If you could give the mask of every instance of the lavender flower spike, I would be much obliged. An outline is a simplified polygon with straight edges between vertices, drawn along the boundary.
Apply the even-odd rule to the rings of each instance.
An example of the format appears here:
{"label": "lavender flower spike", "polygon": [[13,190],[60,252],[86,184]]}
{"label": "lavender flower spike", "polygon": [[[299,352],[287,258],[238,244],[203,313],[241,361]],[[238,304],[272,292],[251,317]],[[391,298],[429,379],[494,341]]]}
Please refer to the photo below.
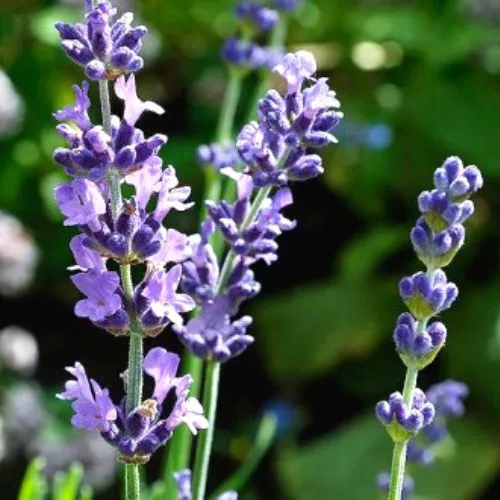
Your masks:
{"label": "lavender flower spike", "polygon": [[[384,426],[395,444],[391,470],[394,475],[389,481],[389,498],[401,498],[404,491],[404,472],[406,459],[428,464],[434,459],[431,451],[421,445],[415,437],[422,429],[421,436],[440,441],[446,433],[440,413],[445,412],[438,402],[452,414],[463,412],[462,399],[468,390],[460,384],[446,383],[429,391],[427,402],[424,393],[416,388],[419,371],[430,364],[444,345],[447,337],[446,325],[437,321],[429,324],[431,318],[449,308],[458,296],[458,288],[454,283],[448,282],[445,272],[441,268],[449,265],[463,244],[465,237],[464,222],[474,213],[474,203],[468,198],[482,187],[483,181],[479,169],[474,166],[465,167],[458,157],[450,157],[434,173],[434,190],[421,192],[418,202],[421,215],[411,233],[411,240],[417,256],[426,266],[426,272],[418,272],[401,280],[399,284],[399,293],[410,312],[399,315],[393,337],[397,351],[407,370],[402,394],[395,391],[388,400],[379,402],[375,409],[376,416]],[[412,402],[411,408],[405,403]]]}
{"label": "lavender flower spike", "polygon": [[[73,425],[90,430],[97,429],[108,443],[117,448],[120,461],[135,464],[147,462],[152,454],[169,440],[176,427],[185,423],[194,434],[199,429],[206,429],[208,424],[200,404],[195,398],[189,396],[189,390],[192,380],[190,376],[176,377],[180,357],[161,348],[152,348],[146,356],[143,363],[144,371],[154,379],[154,387],[152,397],[145,400],[137,407],[126,413],[123,403],[117,405],[111,400],[107,389],[103,389],[93,380],[89,380],[82,365],[78,363],[73,367],[67,369],[76,379],[67,382],[63,393],[57,395],[60,399],[73,400],[72,406],[75,412],[72,421]],[[173,408],[162,418],[164,400],[172,389],[176,398]]]}

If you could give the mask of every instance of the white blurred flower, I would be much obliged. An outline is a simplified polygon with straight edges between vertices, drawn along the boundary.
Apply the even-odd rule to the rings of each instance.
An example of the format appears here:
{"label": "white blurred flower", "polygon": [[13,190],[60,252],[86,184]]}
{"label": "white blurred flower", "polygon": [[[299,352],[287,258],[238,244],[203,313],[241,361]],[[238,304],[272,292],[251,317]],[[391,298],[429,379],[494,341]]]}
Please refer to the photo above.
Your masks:
{"label": "white blurred flower", "polygon": [[8,326],[0,331],[0,364],[10,369],[23,375],[29,375],[33,373],[36,368],[39,354],[37,342],[33,335],[27,331],[17,326]]}
{"label": "white blurred flower", "polygon": [[32,280],[38,260],[38,250],[33,240],[26,231],[20,222],[12,216],[0,211],[0,295],[13,296],[18,294],[25,290]]}
{"label": "white blurred flower", "polygon": [[12,386],[6,391],[2,407],[2,413],[4,420],[6,438],[9,445],[9,452],[16,448],[26,448],[38,434],[46,421],[47,415],[42,402],[42,396],[40,388],[36,384],[20,383]]}
{"label": "white blurred flower", "polygon": [[23,102],[6,73],[0,68],[0,137],[12,135],[17,132],[23,120],[25,112],[25,107]]}
{"label": "white blurred flower", "polygon": [[496,0],[466,0],[466,6],[470,13],[475,16],[486,21],[494,22],[498,22],[500,19],[500,3]]}
{"label": "white blurred flower", "polygon": [[32,443],[31,452],[36,456],[42,456],[46,461],[45,471],[49,477],[59,471],[64,471],[74,462],[80,462],[84,469],[84,481],[97,489],[102,489],[109,485],[114,479],[117,463],[114,448],[108,445],[98,433],[80,432],[72,439],[62,441],[50,436],[41,435]]}

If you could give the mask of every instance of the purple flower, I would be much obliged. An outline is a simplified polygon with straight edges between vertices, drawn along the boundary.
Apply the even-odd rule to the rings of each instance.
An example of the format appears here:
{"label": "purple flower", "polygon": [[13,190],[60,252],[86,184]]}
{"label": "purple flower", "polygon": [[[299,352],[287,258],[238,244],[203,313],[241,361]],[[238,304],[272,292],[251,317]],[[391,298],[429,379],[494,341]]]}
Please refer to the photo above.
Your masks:
{"label": "purple flower", "polygon": [[215,143],[208,145],[202,145],[197,148],[197,160],[199,165],[206,166],[212,165],[217,171],[226,168],[234,169],[239,161],[238,154],[234,145],[230,143],[223,145]]}
{"label": "purple flower", "polygon": [[109,393],[107,389],[103,389],[93,380],[88,380],[84,367],[77,361],[74,366],[65,368],[77,380],[71,380],[65,383],[65,392],[56,395],[59,399],[68,400],[73,400],[72,407],[75,413],[71,421],[75,427],[82,428],[89,430],[96,429],[105,432],[109,431],[112,424],[117,420],[117,411],[113,403],[109,397]]}
{"label": "purple flower", "polygon": [[120,76],[115,83],[115,93],[118,98],[124,101],[125,108],[124,110],[123,119],[131,126],[133,127],[144,111],[150,111],[160,115],[164,113],[164,109],[157,104],[151,101],[142,101],[137,95],[135,80],[135,75],[131,74],[127,81],[124,76]]}
{"label": "purple flower", "polygon": [[104,181],[108,170],[113,169],[125,177],[145,167],[149,170],[153,168],[155,172],[161,167],[161,161],[157,154],[167,140],[166,136],[159,134],[146,138],[140,129],[135,128],[135,124],[145,109],[160,114],[164,112],[160,106],[150,101],[143,102],[137,95],[134,74],[126,80],[123,76],[116,81],[115,88],[116,95],[125,102],[123,120],[113,117],[110,135],[100,126],[92,126],[86,111],[90,105],[87,94],[88,83],[84,82],[81,90],[76,86],[77,104],[73,107],[67,107],[55,114],[56,119],[74,121],[80,130],[74,130],[65,124],[60,124],[56,129],[68,143],[69,148],[57,148],[54,154],[54,160],[65,168],[69,175],[88,178],[98,182]]}
{"label": "purple flower", "polygon": [[140,209],[145,210],[148,203],[152,195],[156,190],[162,178],[162,161],[158,156],[153,156],[144,163],[143,167],[129,174],[125,178],[125,182],[130,185],[134,186],[136,203]]}
{"label": "purple flower", "polygon": [[413,438],[408,444],[407,459],[412,462],[424,465],[428,465],[434,462],[436,458],[436,449],[434,444],[440,442],[448,436],[447,422],[449,418],[458,418],[462,416],[465,410],[463,400],[468,394],[468,389],[465,384],[452,380],[447,380],[430,387],[426,393],[427,399],[435,406],[435,417],[432,423],[424,429],[422,433],[417,437]]}
{"label": "purple flower", "polygon": [[310,87],[304,90],[304,107],[303,111],[305,116],[310,119],[319,111],[323,109],[336,108],[340,108],[340,102],[336,97],[336,93],[332,90],[330,88],[327,82],[328,78],[320,78]]}
{"label": "purple flower", "polygon": [[434,322],[422,328],[418,328],[418,323],[412,315],[408,313],[404,313],[399,316],[393,337],[396,345],[396,349],[407,366],[417,366],[421,369],[428,365],[435,357],[446,341],[447,330],[444,324],[440,322]]}
{"label": "purple flower", "polygon": [[[61,399],[74,400],[72,406],[75,412],[72,421],[73,425],[90,430],[98,429],[104,439],[118,450],[120,459],[127,463],[145,463],[153,452],[168,441],[176,427],[184,423],[195,435],[199,429],[206,429],[208,424],[200,404],[195,398],[189,396],[189,388],[193,379],[188,375],[178,378],[176,374],[180,360],[178,356],[161,348],[153,348],[147,354],[143,363],[144,371],[154,379],[154,387],[152,397],[144,401],[141,405],[129,412],[125,412],[123,404],[117,405],[112,402],[106,389],[102,389],[94,380],[89,381],[81,364],[76,363],[74,368],[67,369],[77,379],[66,383],[65,391],[57,396]],[[162,418],[164,400],[173,390],[175,394],[175,402],[172,410]]]}
{"label": "purple flower", "polygon": [[54,113],[54,117],[59,121],[73,121],[77,126],[77,127],[83,131],[88,131],[91,127],[91,123],[87,112],[91,105],[88,94],[89,84],[85,80],[82,84],[81,88],[76,85],[72,87],[76,96],[76,101],[74,106],[68,106]]}
{"label": "purple flower", "polygon": [[381,401],[376,405],[375,412],[378,419],[386,427],[387,431],[395,442],[405,442],[412,436],[417,433],[424,427],[429,425],[434,418],[435,410],[433,404],[426,400],[426,395],[420,389],[416,388],[413,393],[413,400],[411,408],[407,406],[402,396],[398,391],[391,394],[388,401]]}
{"label": "purple flower", "polygon": [[436,189],[445,193],[452,199],[463,199],[468,197],[478,191],[483,185],[483,179],[480,170],[475,166],[468,166],[464,168],[463,164],[460,158],[453,156],[445,160],[444,164],[434,172],[434,182]]}
{"label": "purple flower", "polygon": [[192,500],[191,475],[191,469],[185,469],[175,473],[173,475],[177,488],[178,500]]}
{"label": "purple flower", "polygon": [[118,293],[119,289],[120,278],[116,272],[109,271],[101,272],[92,270],[85,273],[79,273],[70,277],[77,288],[88,297],[78,301],[75,307],[75,312],[76,316],[90,319],[95,322],[104,320],[107,317],[112,315],[123,307],[121,295]]}
{"label": "purple flower", "polygon": [[70,247],[79,270],[85,271],[89,270],[102,271],[106,271],[105,263],[105,259],[97,252],[87,246],[88,239],[84,234],[80,234],[74,237],[73,237],[70,243]]}
{"label": "purple flower", "polygon": [[[259,101],[258,120],[245,125],[236,139],[236,148],[244,166],[243,172],[237,171],[232,167],[233,159],[225,164],[221,152],[212,146],[199,148],[199,157],[205,163],[216,163],[219,171],[237,184],[237,199],[232,203],[226,200],[206,202],[208,217],[202,225],[200,234],[190,238],[191,254],[183,266],[184,274],[182,282],[183,289],[194,297],[200,305],[199,314],[185,325],[177,324],[174,329],[184,344],[197,356],[223,362],[241,353],[254,339],[245,332],[252,321],[248,316],[234,320],[242,302],[255,296],[261,290],[251,266],[261,259],[269,265],[277,260],[277,237],[295,227],[295,222],[285,217],[281,211],[293,202],[291,190],[286,186],[290,180],[306,180],[321,174],[323,170],[321,158],[317,155],[307,153],[307,147],[322,147],[337,140],[329,132],[340,121],[342,114],[332,109],[340,104],[328,86],[326,79],[322,79],[308,91],[302,90],[302,83],[316,71],[316,63],[311,53],[301,51],[287,56],[275,70],[286,78],[289,84],[289,93],[284,97],[272,89]],[[210,239],[217,229],[231,248],[221,273]],[[245,4],[240,6],[240,15],[245,16],[251,7]],[[280,188],[272,194],[273,187]]]}
{"label": "purple flower", "polygon": [[308,51],[301,50],[295,53],[289,53],[285,55],[282,63],[277,65],[273,70],[285,79],[288,84],[288,94],[296,94],[300,89],[304,80],[311,77],[315,73],[317,68],[314,56]]}
{"label": "purple flower", "polygon": [[184,313],[193,309],[196,305],[193,299],[189,295],[176,293],[179,284],[181,279],[182,269],[181,265],[176,265],[167,272],[163,269],[155,271],[149,276],[145,280],[137,289],[136,294],[136,305],[140,318],[141,325],[145,332],[153,336],[158,334],[167,324],[171,322],[178,325],[182,325],[183,319],[180,313]]}
{"label": "purple flower", "polygon": [[164,170],[159,187],[157,204],[154,213],[154,218],[159,222],[161,222],[171,209],[182,211],[186,210],[193,206],[193,202],[184,203],[191,193],[191,188],[186,186],[177,187],[179,182],[177,178],[173,167],[169,167]]}
{"label": "purple flower", "polygon": [[429,401],[433,403],[436,409],[436,414],[447,418],[452,417],[461,417],[464,413],[465,409],[463,403],[463,399],[468,396],[469,392],[468,388],[464,383],[451,380],[447,380],[432,386],[427,390],[427,397]]}
{"label": "purple flower", "polygon": [[422,272],[415,273],[414,275],[402,279],[399,284],[399,288],[400,294],[410,311],[417,320],[424,320],[449,308],[458,296],[458,289],[455,284],[447,281],[446,275],[443,270],[438,269],[430,275]]}
{"label": "purple flower", "polygon": [[64,184],[57,186],[54,190],[56,201],[61,211],[66,217],[63,225],[87,225],[93,230],[98,230],[100,226],[98,217],[106,212],[106,202],[102,194],[96,184],[84,179],[76,179],[69,184]]}
{"label": "purple flower", "polygon": [[148,30],[142,26],[132,28],[133,14],[127,13],[113,23],[112,19],[116,13],[109,1],[99,1],[96,6],[87,5],[86,24],[79,23],[72,25],[61,22],[56,23],[56,28],[59,32],[62,41],[61,44],[66,54],[77,64],[84,67],[85,73],[91,80],[113,79],[126,72],[135,72],[143,67],[143,59],[138,55],[142,46],[142,39]]}
{"label": "purple flower", "polygon": [[252,317],[244,316],[232,323],[230,318],[231,306],[230,302],[226,296],[218,295],[214,301],[203,304],[200,312],[185,325],[174,325],[173,329],[179,336],[184,345],[192,352],[201,358],[210,359],[222,363],[241,354],[255,339],[245,333],[252,322]]}

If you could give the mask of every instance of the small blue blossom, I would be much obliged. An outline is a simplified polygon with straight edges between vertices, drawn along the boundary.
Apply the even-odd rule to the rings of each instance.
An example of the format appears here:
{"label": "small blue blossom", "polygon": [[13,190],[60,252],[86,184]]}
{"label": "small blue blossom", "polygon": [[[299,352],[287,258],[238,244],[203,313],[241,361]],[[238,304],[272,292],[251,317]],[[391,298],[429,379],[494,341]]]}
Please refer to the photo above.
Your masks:
{"label": "small blue blossom", "polygon": [[433,404],[428,401],[424,392],[419,389],[414,390],[411,408],[406,405],[402,396],[398,391],[391,394],[388,401],[381,401],[376,405],[375,412],[377,417],[382,424],[386,426],[387,430],[395,442],[403,442],[431,423],[434,417],[435,411]]}
{"label": "small blue blossom", "polygon": [[448,282],[445,273],[441,270],[437,270],[430,276],[423,272],[419,272],[409,277],[405,277],[400,281],[399,286],[400,295],[414,317],[418,320],[423,320],[437,314],[449,308],[458,296],[458,288],[454,283]]}
{"label": "small blue blossom", "polygon": [[431,362],[443,346],[446,340],[447,330],[444,324],[440,322],[435,322],[425,326],[420,332],[418,322],[410,313],[402,313],[398,318],[393,337],[396,345],[396,349],[405,363],[410,366],[417,365],[421,369]]}

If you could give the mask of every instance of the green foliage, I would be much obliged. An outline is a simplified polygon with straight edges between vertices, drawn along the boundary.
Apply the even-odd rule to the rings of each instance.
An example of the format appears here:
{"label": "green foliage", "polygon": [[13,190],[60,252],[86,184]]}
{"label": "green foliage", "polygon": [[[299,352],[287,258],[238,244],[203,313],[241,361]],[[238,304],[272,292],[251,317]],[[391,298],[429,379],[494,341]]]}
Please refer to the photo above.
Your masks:
{"label": "green foliage", "polygon": [[19,491],[18,500],[44,500],[48,488],[43,472],[45,464],[42,458],[36,458],[30,464],[27,469]]}
{"label": "green foliage", "polygon": [[[258,328],[263,332],[259,338],[266,360],[265,365],[275,379],[303,380],[323,374],[341,362],[347,357],[363,355],[372,350],[386,332],[384,327],[395,314],[395,285],[366,281],[361,288],[358,282],[349,282],[345,281],[317,285],[303,286],[292,291],[261,301],[254,309]],[[362,307],[362,314],[358,312],[358,307]],[[276,355],[278,345],[280,355]]]}
{"label": "green foliage", "polygon": [[[354,421],[318,440],[300,448],[289,448],[282,453],[278,467],[278,471],[282,486],[292,500],[307,500],[313,498],[350,498],[358,500],[370,500],[374,498],[375,481],[378,473],[389,467],[391,452],[391,442],[381,425],[370,414]],[[426,498],[436,500],[466,500],[474,497],[495,474],[499,464],[499,456],[496,446],[488,432],[468,419],[456,423],[451,432],[457,443],[455,453],[427,468],[421,467],[409,470],[415,476],[418,498]]]}
{"label": "green foliage", "polygon": [[66,472],[60,471],[55,474],[50,488],[44,475],[44,469],[45,465],[44,460],[40,458],[36,458],[31,463],[27,469],[19,491],[18,500],[59,500],[92,500],[92,491],[89,485],[82,484],[83,476],[83,467],[77,463],[72,464]]}

